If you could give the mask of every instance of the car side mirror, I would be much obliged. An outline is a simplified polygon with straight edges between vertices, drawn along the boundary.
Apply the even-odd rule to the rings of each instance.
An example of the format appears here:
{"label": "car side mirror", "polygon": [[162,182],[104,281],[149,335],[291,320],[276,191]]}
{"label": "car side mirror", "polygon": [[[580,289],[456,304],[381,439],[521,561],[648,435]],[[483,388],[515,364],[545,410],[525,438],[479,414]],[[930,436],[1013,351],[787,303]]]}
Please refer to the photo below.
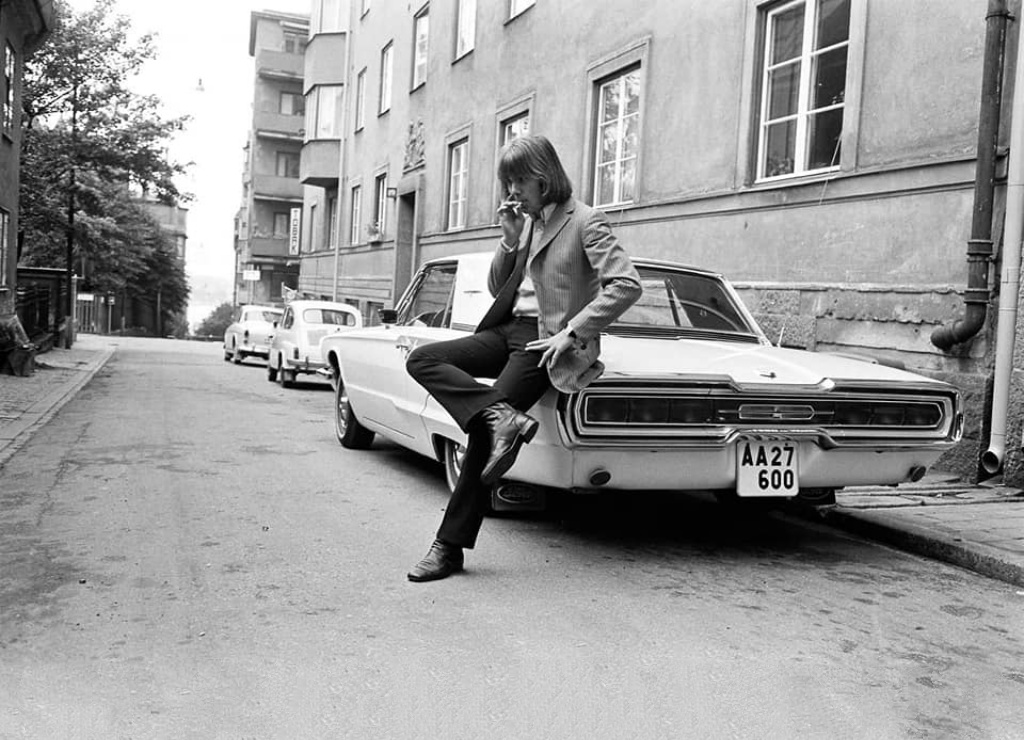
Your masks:
{"label": "car side mirror", "polygon": [[393,324],[397,323],[397,309],[386,309],[382,308],[377,310],[379,319],[382,324]]}

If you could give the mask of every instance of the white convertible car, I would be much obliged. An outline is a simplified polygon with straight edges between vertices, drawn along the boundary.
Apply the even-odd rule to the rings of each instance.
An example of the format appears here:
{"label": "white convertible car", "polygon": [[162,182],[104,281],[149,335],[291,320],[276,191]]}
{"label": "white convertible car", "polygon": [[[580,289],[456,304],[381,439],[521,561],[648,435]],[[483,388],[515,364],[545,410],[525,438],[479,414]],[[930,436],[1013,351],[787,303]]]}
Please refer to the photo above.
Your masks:
{"label": "white convertible car", "polygon": [[[540,431],[507,474],[512,490],[555,488],[581,492],[603,489],[712,491],[729,498],[802,498],[815,503],[833,502],[835,489],[845,486],[895,484],[919,479],[936,459],[960,439],[963,423],[960,392],[949,384],[865,359],[772,346],[728,282],[721,275],[668,262],[634,259],[645,289],[641,299],[601,336],[605,374],[583,391],[569,396],[552,390],[529,412],[541,421]],[[324,337],[320,350],[335,383],[336,436],[346,448],[367,448],[376,434],[445,464],[449,485],[455,482],[465,436],[451,418],[405,371],[405,360],[414,346],[470,333],[492,300],[485,284],[491,253],[435,259],[422,265],[394,310],[381,311],[382,325]],[[504,481],[494,489],[499,498]]]}

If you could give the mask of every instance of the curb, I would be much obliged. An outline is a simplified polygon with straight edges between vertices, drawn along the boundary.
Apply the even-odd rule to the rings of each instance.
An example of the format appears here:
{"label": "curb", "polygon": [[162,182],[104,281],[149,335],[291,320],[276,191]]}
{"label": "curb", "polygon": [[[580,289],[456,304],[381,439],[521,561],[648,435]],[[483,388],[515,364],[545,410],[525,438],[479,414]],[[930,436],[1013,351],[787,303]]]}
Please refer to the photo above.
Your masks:
{"label": "curb", "polygon": [[116,346],[109,346],[100,351],[98,358],[92,361],[73,382],[56,390],[33,405],[42,407],[43,411],[33,414],[34,418],[29,419],[22,429],[18,430],[10,440],[0,448],[0,469],[28,442],[37,430],[43,426],[83,387],[102,369],[116,351]]}
{"label": "curb", "polygon": [[883,516],[863,511],[852,513],[838,509],[817,512],[815,517],[819,522],[890,545],[898,549],[933,559],[940,560],[1013,585],[1024,587],[1024,559],[1014,558],[1005,552],[980,543],[967,543],[953,536],[908,523],[893,524]]}

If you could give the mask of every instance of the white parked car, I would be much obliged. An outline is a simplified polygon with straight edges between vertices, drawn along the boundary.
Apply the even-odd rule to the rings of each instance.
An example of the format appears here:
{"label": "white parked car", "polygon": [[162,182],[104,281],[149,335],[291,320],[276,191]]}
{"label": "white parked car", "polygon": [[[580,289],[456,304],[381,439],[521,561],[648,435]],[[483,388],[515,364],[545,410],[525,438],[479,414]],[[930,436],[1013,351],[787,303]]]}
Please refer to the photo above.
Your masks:
{"label": "white parked car", "polygon": [[273,322],[278,321],[283,313],[283,309],[271,306],[253,305],[243,305],[236,308],[232,322],[225,331],[223,345],[225,360],[231,360],[237,364],[251,356],[259,357],[265,360],[269,353],[269,337],[273,331]]}
{"label": "white parked car", "polygon": [[280,319],[274,326],[270,344],[267,366],[267,377],[270,382],[277,380],[283,387],[290,387],[300,374],[313,374],[324,367],[320,349],[320,341],[326,336],[359,328],[363,325],[359,310],[345,303],[317,300],[296,300],[287,305]]}
{"label": "white parked car", "polygon": [[[540,420],[540,430],[506,475],[520,495],[524,486],[584,491],[601,489],[714,491],[726,498],[801,498],[818,503],[834,501],[834,490],[845,486],[896,484],[919,479],[941,454],[959,441],[963,424],[960,393],[953,385],[865,359],[772,346],[730,285],[720,274],[668,262],[634,259],[644,287],[643,297],[601,336],[604,374],[584,391],[566,395],[550,390],[529,413]],[[450,486],[456,480],[464,435],[451,418],[406,372],[405,361],[413,347],[471,332],[492,300],[485,285],[490,253],[431,260],[422,266],[394,310],[382,311],[382,325],[324,338],[320,350],[334,377],[336,434],[343,447],[366,448],[376,433],[419,453],[444,462]]]}

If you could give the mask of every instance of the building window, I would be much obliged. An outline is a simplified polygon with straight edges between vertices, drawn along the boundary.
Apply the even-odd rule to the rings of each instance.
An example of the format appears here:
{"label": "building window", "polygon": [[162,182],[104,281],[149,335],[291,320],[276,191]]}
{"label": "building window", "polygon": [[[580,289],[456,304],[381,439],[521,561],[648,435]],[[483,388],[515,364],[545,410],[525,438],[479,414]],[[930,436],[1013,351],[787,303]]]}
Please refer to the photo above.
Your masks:
{"label": "building window", "polygon": [[334,191],[328,195],[326,209],[327,207],[327,244],[328,248],[333,249],[337,246],[338,240],[337,228],[338,224],[337,201],[337,193]]}
{"label": "building window", "polygon": [[513,140],[529,133],[530,121],[530,116],[529,112],[525,112],[505,120],[501,124],[499,146],[503,147]]}
{"label": "building window", "polygon": [[447,229],[453,229],[466,227],[468,166],[469,160],[469,143],[467,138],[453,144],[449,147],[448,166],[448,208]]}
{"label": "building window", "polygon": [[415,89],[426,82],[428,65],[429,19],[429,6],[425,6],[414,18],[414,28],[413,37],[414,41],[413,58],[413,68],[412,89]]}
{"label": "building window", "polygon": [[8,256],[10,229],[10,215],[8,211],[4,209],[0,209],[0,289],[8,286]]}
{"label": "building window", "polygon": [[381,54],[380,75],[380,89],[378,113],[383,114],[390,110],[391,104],[392,79],[393,73],[393,43],[389,42],[382,50]]}
{"label": "building window", "polygon": [[762,97],[757,140],[757,180],[833,170],[839,168],[846,90],[846,79],[850,24],[850,0],[799,0],[771,8],[764,16],[764,53],[761,72]]}
{"label": "building window", "polygon": [[597,121],[594,180],[595,206],[629,203],[635,198],[637,162],[639,150],[641,81],[639,67],[634,68],[599,82],[597,86]]}
{"label": "building window", "polygon": [[509,0],[509,19],[514,18],[535,4],[535,0]]}
{"label": "building window", "polygon": [[457,14],[456,29],[455,58],[458,59],[467,54],[475,48],[476,18],[476,0],[457,0]]}
{"label": "building window", "polygon": [[290,213],[274,213],[274,222],[273,233],[275,238],[286,238],[289,236],[290,226]]}
{"label": "building window", "polygon": [[351,189],[350,224],[350,233],[349,240],[350,244],[356,244],[362,241],[359,233],[361,221],[361,186],[356,186]]}
{"label": "building window", "polygon": [[9,136],[13,133],[14,117],[14,101],[16,78],[16,53],[13,46],[9,43],[5,43],[4,70],[4,101],[2,127],[3,133]]}
{"label": "building window", "polygon": [[306,140],[315,139],[341,139],[341,115],[343,108],[343,99],[344,89],[342,85],[319,85],[314,87],[307,93]]}
{"label": "building window", "polygon": [[385,173],[375,177],[374,192],[374,218],[371,227],[371,231],[376,233],[378,238],[382,237],[385,232],[387,215],[387,199],[386,195],[387,187],[387,174]]}
{"label": "building window", "polygon": [[340,0],[319,0],[315,9],[313,19],[313,26],[311,30],[313,34],[322,33],[336,32],[345,30],[345,10],[348,4]]}
{"label": "building window", "polygon": [[299,178],[299,168],[300,158],[298,153],[294,152],[277,152],[276,157],[276,175],[281,177],[292,178]]}
{"label": "building window", "polygon": [[309,237],[306,241],[304,249],[300,247],[300,252],[312,252],[317,250],[319,246],[317,223],[318,208],[316,203],[310,206],[309,219]]}
{"label": "building window", "polygon": [[284,36],[284,53],[300,55],[304,54],[307,42],[307,36],[285,31]]}
{"label": "building window", "polygon": [[356,81],[355,120],[355,131],[363,130],[365,123],[365,106],[366,84],[366,69],[364,68],[358,73]]}
{"label": "building window", "polygon": [[304,99],[301,94],[290,92],[283,92],[280,94],[279,111],[282,115],[296,116],[303,115],[305,111]]}

